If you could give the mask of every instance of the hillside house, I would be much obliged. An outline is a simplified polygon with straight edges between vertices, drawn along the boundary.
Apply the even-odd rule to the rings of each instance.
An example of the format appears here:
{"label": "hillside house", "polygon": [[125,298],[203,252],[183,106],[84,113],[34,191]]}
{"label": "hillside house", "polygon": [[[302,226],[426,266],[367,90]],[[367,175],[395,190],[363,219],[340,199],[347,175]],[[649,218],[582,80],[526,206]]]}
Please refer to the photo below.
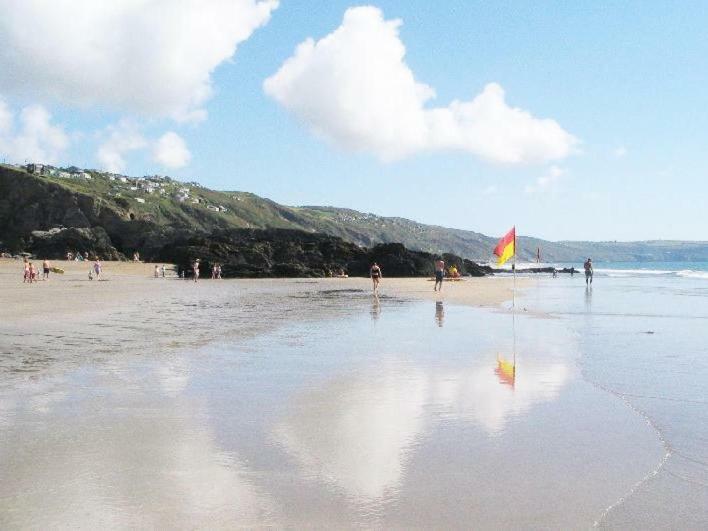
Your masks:
{"label": "hillside house", "polygon": [[29,163],[26,167],[27,172],[34,174],[40,175],[44,174],[45,170],[45,168],[43,164]]}

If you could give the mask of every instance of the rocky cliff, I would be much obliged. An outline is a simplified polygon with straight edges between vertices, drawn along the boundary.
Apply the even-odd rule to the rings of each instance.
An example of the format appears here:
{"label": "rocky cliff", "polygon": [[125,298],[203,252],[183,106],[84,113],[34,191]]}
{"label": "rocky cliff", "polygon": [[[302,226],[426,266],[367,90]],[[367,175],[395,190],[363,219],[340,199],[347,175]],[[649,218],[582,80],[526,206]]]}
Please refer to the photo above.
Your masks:
{"label": "rocky cliff", "polygon": [[[182,270],[191,270],[191,264],[197,258],[201,259],[203,271],[208,271],[214,263],[221,263],[225,277],[323,277],[343,271],[352,276],[367,276],[371,262],[378,261],[386,275],[407,277],[433,275],[433,254],[410,250],[398,243],[379,244],[368,249],[335,236],[295,229],[277,228],[256,229],[232,228],[220,218],[207,212],[197,212],[202,218],[189,223],[190,206],[186,208],[184,218],[170,211],[161,213],[162,217],[172,216],[171,222],[158,221],[155,213],[141,209],[122,197],[111,199],[90,195],[44,178],[0,166],[0,247],[11,252],[29,251],[42,258],[63,258],[68,251],[86,253],[106,259],[125,259],[137,250],[144,259],[174,263]],[[476,275],[488,274],[489,270],[454,255],[446,255],[446,260],[457,265],[461,272]]]}

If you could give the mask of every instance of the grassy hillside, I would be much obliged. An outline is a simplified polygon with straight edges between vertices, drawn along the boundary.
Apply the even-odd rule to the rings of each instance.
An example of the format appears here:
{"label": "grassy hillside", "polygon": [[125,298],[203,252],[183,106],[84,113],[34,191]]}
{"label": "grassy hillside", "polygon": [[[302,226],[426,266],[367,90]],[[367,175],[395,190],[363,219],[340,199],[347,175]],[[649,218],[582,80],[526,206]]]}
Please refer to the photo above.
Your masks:
{"label": "grassy hillside", "polygon": [[[498,236],[491,237],[476,232],[423,224],[403,218],[379,216],[342,208],[314,206],[291,207],[282,205],[248,192],[211,190],[194,183],[184,183],[160,176],[134,178],[89,170],[44,168],[42,175],[28,173],[25,169],[12,166],[0,166],[0,173],[17,183],[19,178],[43,186],[52,186],[84,196],[125,221],[140,221],[171,229],[184,229],[209,232],[215,229],[250,228],[273,228],[296,229],[333,235],[366,247],[379,243],[399,242],[411,249],[435,253],[449,252],[478,261],[489,260]],[[646,261],[681,260],[708,261],[708,243],[655,241],[645,242],[552,242],[530,237],[518,237],[520,260],[531,260],[535,258],[537,248],[541,247],[542,259],[547,262],[578,262],[588,255],[599,261]],[[3,212],[8,212],[14,207],[0,196],[0,226]],[[42,226],[33,228],[45,230],[52,227]],[[42,208],[40,199],[36,207]]]}

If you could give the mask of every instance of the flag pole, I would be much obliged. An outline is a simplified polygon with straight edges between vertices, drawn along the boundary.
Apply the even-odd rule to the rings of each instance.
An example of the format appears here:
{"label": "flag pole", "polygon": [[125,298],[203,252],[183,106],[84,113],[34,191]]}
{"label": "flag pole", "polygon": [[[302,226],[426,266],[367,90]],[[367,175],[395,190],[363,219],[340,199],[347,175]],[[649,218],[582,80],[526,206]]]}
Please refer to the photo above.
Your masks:
{"label": "flag pole", "polygon": [[512,322],[513,344],[513,360],[514,374],[515,376],[516,362],[516,348],[515,325],[515,301],[516,279],[516,257],[517,253],[516,234],[516,229],[514,224],[514,242],[513,269],[513,277],[512,300]]}

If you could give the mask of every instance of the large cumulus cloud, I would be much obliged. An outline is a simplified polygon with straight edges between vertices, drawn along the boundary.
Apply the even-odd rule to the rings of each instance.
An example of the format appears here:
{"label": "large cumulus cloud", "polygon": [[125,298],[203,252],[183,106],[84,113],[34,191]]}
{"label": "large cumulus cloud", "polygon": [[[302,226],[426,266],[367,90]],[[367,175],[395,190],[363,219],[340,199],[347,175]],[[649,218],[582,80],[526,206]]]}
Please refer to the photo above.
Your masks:
{"label": "large cumulus cloud", "polygon": [[292,56],[284,62],[278,71],[264,82],[265,92],[292,112],[317,134],[348,150],[370,152],[384,160],[396,160],[422,151],[463,150],[490,161],[507,164],[541,163],[561,159],[572,153],[577,140],[554,120],[535,118],[530,112],[508,105],[503,87],[495,83],[488,83],[480,93],[468,101],[454,101],[446,107],[430,107],[426,105],[436,96],[432,87],[418,81],[405,61],[405,47],[399,37],[400,20],[385,20],[379,8],[366,6],[347,9],[340,27],[320,40],[307,39],[299,45]]}
{"label": "large cumulus cloud", "polygon": [[0,0],[0,91],[43,99],[52,98],[69,104],[106,106],[152,116],[167,116],[180,120],[193,120],[205,117],[203,105],[212,93],[211,73],[221,63],[233,56],[239,43],[247,40],[256,29],[266,23],[279,2],[271,0]]}

